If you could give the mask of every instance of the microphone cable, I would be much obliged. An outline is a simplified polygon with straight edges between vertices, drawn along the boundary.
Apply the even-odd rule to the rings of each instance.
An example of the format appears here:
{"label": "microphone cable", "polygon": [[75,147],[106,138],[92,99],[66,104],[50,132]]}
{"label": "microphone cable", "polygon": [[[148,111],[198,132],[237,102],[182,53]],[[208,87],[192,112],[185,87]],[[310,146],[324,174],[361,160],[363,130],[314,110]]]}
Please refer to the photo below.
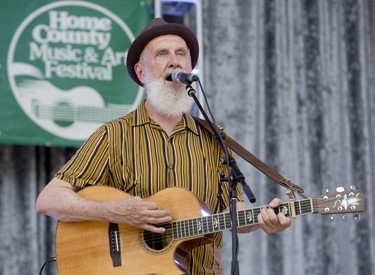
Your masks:
{"label": "microphone cable", "polygon": [[42,266],[40,270],[39,275],[42,275],[43,270],[48,263],[52,262],[56,262],[56,256],[53,256],[49,258]]}
{"label": "microphone cable", "polygon": [[203,96],[204,100],[204,102],[209,113],[212,121],[215,126],[216,124],[216,122],[214,117],[212,113],[209,105],[208,102],[205,91],[204,90],[203,86],[199,78],[198,77],[198,81],[197,81]]}

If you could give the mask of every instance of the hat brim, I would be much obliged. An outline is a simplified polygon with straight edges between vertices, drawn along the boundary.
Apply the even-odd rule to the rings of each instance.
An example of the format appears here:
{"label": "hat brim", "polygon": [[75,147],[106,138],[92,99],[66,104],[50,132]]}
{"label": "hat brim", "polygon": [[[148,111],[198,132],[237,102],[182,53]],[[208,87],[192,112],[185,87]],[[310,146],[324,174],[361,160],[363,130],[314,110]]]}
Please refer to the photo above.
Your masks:
{"label": "hat brim", "polygon": [[199,54],[199,45],[197,39],[195,35],[190,29],[185,26],[180,24],[170,23],[165,23],[167,24],[158,25],[143,31],[133,42],[130,47],[127,56],[127,69],[131,77],[138,85],[143,86],[137,76],[134,68],[135,64],[139,61],[140,56],[143,50],[150,41],[155,38],[164,35],[170,34],[179,36],[184,39],[190,51],[191,60],[192,64],[192,68],[194,68],[197,62]]}

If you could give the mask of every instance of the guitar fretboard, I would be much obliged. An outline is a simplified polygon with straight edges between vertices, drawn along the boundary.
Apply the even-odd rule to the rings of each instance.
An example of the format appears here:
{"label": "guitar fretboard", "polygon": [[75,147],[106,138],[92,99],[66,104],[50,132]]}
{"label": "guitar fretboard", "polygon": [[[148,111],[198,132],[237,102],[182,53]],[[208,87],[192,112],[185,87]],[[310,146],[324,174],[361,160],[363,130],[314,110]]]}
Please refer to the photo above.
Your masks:
{"label": "guitar fretboard", "polygon": [[[227,212],[212,215],[189,219],[176,221],[172,222],[173,238],[176,240],[204,234],[208,234],[232,229],[232,224],[230,214],[231,213]],[[261,206],[257,208],[254,208],[237,211],[237,227],[243,227],[257,224],[258,220],[257,217],[261,210]],[[294,202],[294,207],[297,215],[305,215],[313,212],[313,206],[311,198]],[[290,203],[285,203],[279,206],[275,211],[276,214],[283,212],[287,217],[291,216],[291,207]]]}

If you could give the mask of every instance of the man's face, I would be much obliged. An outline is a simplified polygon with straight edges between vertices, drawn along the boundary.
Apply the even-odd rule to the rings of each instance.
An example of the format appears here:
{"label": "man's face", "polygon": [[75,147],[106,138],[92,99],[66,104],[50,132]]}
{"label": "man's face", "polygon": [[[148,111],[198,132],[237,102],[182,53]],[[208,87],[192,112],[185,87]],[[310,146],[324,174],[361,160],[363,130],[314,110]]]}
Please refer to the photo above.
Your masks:
{"label": "man's face", "polygon": [[149,75],[156,79],[163,78],[166,86],[173,87],[175,84],[171,80],[170,76],[174,69],[180,68],[188,72],[192,71],[190,52],[185,42],[181,37],[174,35],[165,35],[154,38],[147,44],[142,53],[140,62],[135,65],[135,70],[140,81],[145,85],[148,78],[144,75]]}
{"label": "man's face", "polygon": [[194,103],[193,98],[189,97],[184,84],[176,84],[171,81],[171,74],[177,67],[190,73],[191,69],[191,60],[189,50],[185,42],[181,37],[173,35],[164,35],[151,40],[147,45],[143,51],[139,62],[135,66],[135,70],[140,81],[143,83],[147,93],[147,101],[160,113],[170,116],[179,116],[183,113],[190,111]]}

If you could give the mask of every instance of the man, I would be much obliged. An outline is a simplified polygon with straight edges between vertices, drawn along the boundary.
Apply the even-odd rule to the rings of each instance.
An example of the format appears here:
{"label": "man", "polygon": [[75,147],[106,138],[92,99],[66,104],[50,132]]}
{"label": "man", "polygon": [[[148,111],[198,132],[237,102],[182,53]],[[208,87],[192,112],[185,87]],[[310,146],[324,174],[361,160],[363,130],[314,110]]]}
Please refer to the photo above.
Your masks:
{"label": "man", "polygon": [[[65,222],[82,221],[105,221],[118,224],[122,224],[156,233],[164,233],[166,228],[155,225],[173,221],[167,209],[160,209],[155,201],[143,200],[166,188],[176,186],[189,190],[214,213],[226,211],[229,204],[227,183],[220,183],[220,174],[227,174],[227,170],[220,160],[224,156],[218,144],[208,131],[198,125],[188,113],[192,107],[194,101],[186,94],[185,85],[173,83],[170,76],[175,69],[181,69],[190,73],[197,63],[199,48],[196,37],[187,27],[177,24],[169,24],[159,18],[152,21],[133,42],[128,52],[127,67],[130,75],[134,81],[145,88],[147,92],[147,98],[139,108],[123,117],[105,124],[97,130],[62,168],[40,194],[37,201],[37,212],[51,216]],[[188,254],[185,264],[187,274],[223,274],[223,268],[221,264],[222,233],[215,233],[213,243],[196,247]],[[89,185],[109,185],[129,193],[133,197],[112,201],[95,201],[84,198],[75,192]],[[270,208],[264,208],[258,216],[259,226],[267,233],[279,232],[290,226],[290,220],[281,213],[277,215],[272,210],[281,204],[281,199],[273,199],[270,204]],[[238,200],[237,205],[239,209],[245,208],[240,187],[238,187]],[[238,229],[241,233],[255,230],[257,226]]]}

